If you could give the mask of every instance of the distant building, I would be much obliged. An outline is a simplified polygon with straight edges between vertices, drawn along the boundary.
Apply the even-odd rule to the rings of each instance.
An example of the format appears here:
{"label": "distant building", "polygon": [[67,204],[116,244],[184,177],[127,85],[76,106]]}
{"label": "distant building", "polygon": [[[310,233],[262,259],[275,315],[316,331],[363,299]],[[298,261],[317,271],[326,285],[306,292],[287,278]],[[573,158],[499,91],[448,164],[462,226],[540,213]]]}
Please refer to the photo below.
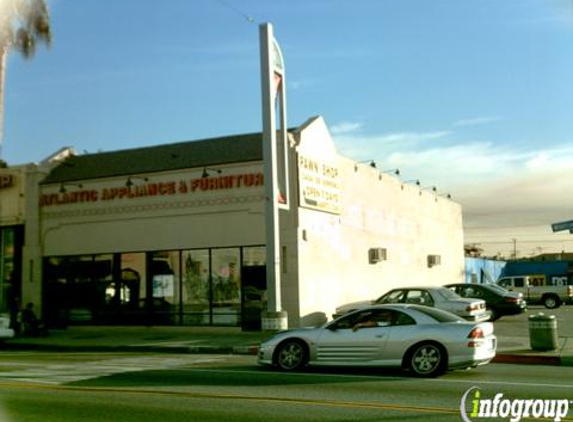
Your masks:
{"label": "distant building", "polygon": [[569,261],[573,262],[573,253],[569,252],[563,252],[556,253],[546,253],[534,256],[523,260],[526,261]]}
{"label": "distant building", "polygon": [[[38,295],[31,289],[26,292],[28,296],[22,297],[23,272],[22,268],[24,244],[24,233],[25,223],[28,219],[29,227],[33,231],[37,223],[38,182],[45,177],[49,170],[61,161],[74,154],[73,149],[66,147],[37,163],[33,163],[11,166],[2,161],[0,167],[0,313],[7,313],[17,307],[18,302],[28,299],[38,299]],[[28,210],[32,210],[33,215],[27,215]]]}

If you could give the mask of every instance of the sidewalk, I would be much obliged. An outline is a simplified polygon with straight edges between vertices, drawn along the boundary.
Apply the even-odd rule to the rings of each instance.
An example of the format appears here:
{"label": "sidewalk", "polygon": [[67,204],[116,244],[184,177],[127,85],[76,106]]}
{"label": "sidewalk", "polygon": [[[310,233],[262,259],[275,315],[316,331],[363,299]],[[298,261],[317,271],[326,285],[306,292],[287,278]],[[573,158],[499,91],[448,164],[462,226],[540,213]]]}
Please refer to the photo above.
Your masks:
{"label": "sidewalk", "polygon": [[[187,353],[248,354],[256,355],[259,343],[271,335],[263,332],[245,332],[237,327],[169,327],[113,326],[74,326],[60,330],[51,330],[49,337],[20,337],[6,341],[3,348],[7,350],[82,351],[111,352],[123,351],[138,352]],[[559,337],[558,347],[554,350],[546,351],[532,351],[528,337],[507,337],[498,335],[498,352],[494,362],[499,363],[516,363],[573,366],[573,337]]]}
{"label": "sidewalk", "polygon": [[258,350],[258,344],[271,334],[253,331],[244,333],[239,327],[180,327],[158,326],[149,327],[143,326],[73,326],[66,329],[52,329],[48,337],[19,337],[5,341],[4,349],[16,350],[75,351],[95,351],[108,352],[127,351],[173,353],[207,353],[238,354],[256,354]]}

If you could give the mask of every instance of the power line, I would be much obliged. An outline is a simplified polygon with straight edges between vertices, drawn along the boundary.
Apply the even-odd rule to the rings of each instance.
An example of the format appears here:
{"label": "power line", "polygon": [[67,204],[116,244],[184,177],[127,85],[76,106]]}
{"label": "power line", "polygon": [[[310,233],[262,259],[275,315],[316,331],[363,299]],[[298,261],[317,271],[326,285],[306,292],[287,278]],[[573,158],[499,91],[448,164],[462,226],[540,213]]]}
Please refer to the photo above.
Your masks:
{"label": "power line", "polygon": [[[515,236],[524,237],[538,237],[543,236],[545,235],[541,233],[538,233],[534,234],[507,234],[503,235],[497,234],[474,234],[473,236],[477,237],[498,238],[506,238],[511,235]],[[552,238],[559,237],[569,237],[569,233],[565,233],[561,234],[551,234],[547,236],[552,236]],[[466,229],[466,231],[470,231],[473,229]]]}
{"label": "power line", "polygon": [[[465,241],[465,243],[476,244],[512,244],[513,240],[512,239],[493,241],[482,241],[475,239],[471,241]],[[558,243],[573,242],[573,239],[567,240],[564,239],[560,240],[523,240],[517,239],[518,243]]]}
{"label": "power line", "polygon": [[236,7],[228,3],[224,0],[218,0],[220,3],[232,10],[241,16],[245,19],[251,24],[255,23],[255,21],[253,17],[245,13]]}

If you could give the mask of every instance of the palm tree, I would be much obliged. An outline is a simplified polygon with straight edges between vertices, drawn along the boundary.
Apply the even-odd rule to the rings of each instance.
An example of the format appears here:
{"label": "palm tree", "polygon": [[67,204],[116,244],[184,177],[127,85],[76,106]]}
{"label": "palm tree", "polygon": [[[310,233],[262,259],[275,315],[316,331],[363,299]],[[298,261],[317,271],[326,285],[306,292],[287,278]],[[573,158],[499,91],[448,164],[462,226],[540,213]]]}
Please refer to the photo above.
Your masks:
{"label": "palm tree", "polygon": [[7,59],[9,52],[13,48],[20,52],[26,58],[31,58],[35,51],[38,43],[42,42],[49,46],[51,42],[51,34],[48,8],[45,0],[0,0],[0,158],[3,138],[4,110],[4,90]]}

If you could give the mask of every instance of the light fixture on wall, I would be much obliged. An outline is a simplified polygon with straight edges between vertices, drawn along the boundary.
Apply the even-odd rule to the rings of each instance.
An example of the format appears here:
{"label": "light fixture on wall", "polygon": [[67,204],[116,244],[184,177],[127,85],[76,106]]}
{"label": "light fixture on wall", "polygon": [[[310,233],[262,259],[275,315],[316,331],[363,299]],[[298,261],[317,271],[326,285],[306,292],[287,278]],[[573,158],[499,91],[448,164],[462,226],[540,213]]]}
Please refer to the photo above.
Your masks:
{"label": "light fixture on wall", "polygon": [[415,184],[416,186],[420,186],[421,183],[420,182],[418,179],[411,179],[413,180],[408,180],[403,182],[403,184]]}
{"label": "light fixture on wall", "polygon": [[374,160],[366,160],[362,161],[356,162],[354,167],[355,173],[358,169],[358,164],[370,163],[369,164],[369,166],[372,168],[376,168],[376,164]]}
{"label": "light fixture on wall", "polygon": [[61,182],[59,192],[62,193],[68,192],[67,191],[66,186],[72,186],[80,188],[84,187],[83,186],[82,184],[66,183]]}
{"label": "light fixture on wall", "polygon": [[126,182],[125,186],[127,187],[131,187],[134,183],[133,184],[133,179],[135,179],[142,180],[147,182],[149,179],[146,177],[129,176]]}
{"label": "light fixture on wall", "polygon": [[400,175],[400,170],[396,168],[397,169],[393,169],[382,171],[381,173],[391,174],[398,175],[396,176]]}
{"label": "light fixture on wall", "polygon": [[209,173],[209,171],[213,171],[219,173],[217,174],[221,174],[222,170],[220,169],[205,167],[204,166],[202,174],[202,178],[206,178],[210,176]]}
{"label": "light fixture on wall", "polygon": [[437,187],[435,186],[429,186],[421,188],[421,190],[431,190],[433,192],[437,192]]}
{"label": "light fixture on wall", "polygon": [[444,197],[448,199],[452,199],[452,195],[449,193],[440,193],[442,194],[438,194],[438,196]]}

